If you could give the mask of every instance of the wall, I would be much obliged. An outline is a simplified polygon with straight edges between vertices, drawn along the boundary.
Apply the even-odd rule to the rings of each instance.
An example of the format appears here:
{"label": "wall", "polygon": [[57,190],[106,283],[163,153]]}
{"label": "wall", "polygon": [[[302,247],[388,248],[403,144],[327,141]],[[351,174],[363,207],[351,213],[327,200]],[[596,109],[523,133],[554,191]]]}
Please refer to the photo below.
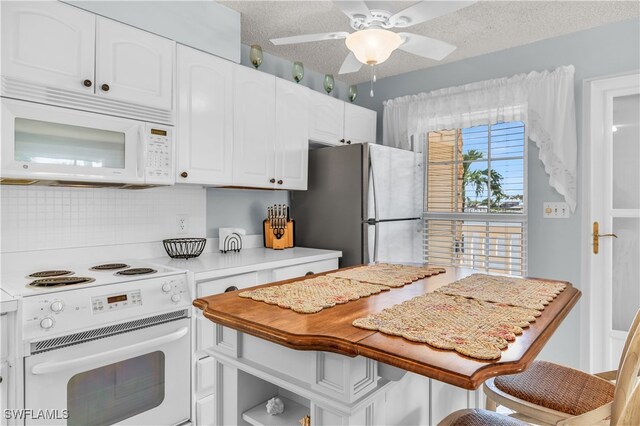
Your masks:
{"label": "wall", "polygon": [[[580,147],[582,138],[583,82],[587,79],[640,69],[640,20],[634,19],[587,30],[456,62],[379,80],[376,84],[374,98],[366,96],[357,98],[356,103],[378,111],[378,140],[381,140],[383,101],[391,98],[484,80],[510,76],[535,70],[553,69],[561,65],[572,64],[576,67],[575,83],[578,141],[578,194],[581,190],[582,158],[583,153]],[[529,242],[529,275],[567,280],[581,289],[581,246],[589,243],[589,230],[581,230],[581,210],[580,205],[570,219],[542,219],[542,202],[547,201],[562,201],[561,196],[550,187],[535,145],[531,143],[528,150]],[[543,357],[563,364],[579,366],[580,352],[588,335],[588,329],[579,333],[581,311],[588,308],[588,294],[584,294],[582,299],[567,318],[543,352]],[[367,93],[367,83],[362,83],[358,89],[359,93]]]}
{"label": "wall", "polygon": [[[157,242],[166,238],[190,236],[203,237],[205,233],[205,215],[206,193],[202,187],[168,187],[137,190],[98,188],[72,188],[33,186],[2,186],[0,190],[1,202],[0,206],[1,216],[0,232],[2,236],[1,253],[41,250],[56,250],[66,248]],[[177,235],[176,218],[178,214],[188,215],[188,229],[186,235]]]}

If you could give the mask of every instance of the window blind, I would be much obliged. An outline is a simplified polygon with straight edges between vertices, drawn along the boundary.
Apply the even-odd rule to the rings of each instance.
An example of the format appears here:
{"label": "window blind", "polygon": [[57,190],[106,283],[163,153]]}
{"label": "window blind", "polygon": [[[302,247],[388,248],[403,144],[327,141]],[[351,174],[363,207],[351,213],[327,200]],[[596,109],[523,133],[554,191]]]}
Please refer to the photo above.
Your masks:
{"label": "window blind", "polygon": [[486,126],[430,132],[427,136],[426,145],[427,166],[425,179],[424,238],[425,261],[431,264],[474,268],[489,272],[525,275],[527,270],[526,253],[527,232],[526,213],[526,185],[525,130],[523,122],[510,122]]}

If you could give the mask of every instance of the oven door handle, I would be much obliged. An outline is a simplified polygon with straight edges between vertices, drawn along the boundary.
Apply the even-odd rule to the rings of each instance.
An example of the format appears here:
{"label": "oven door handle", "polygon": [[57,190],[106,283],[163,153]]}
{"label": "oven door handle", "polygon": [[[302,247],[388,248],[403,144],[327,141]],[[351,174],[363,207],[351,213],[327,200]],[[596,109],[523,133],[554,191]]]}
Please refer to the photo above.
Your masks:
{"label": "oven door handle", "polygon": [[56,362],[44,362],[33,366],[31,370],[32,374],[37,375],[41,375],[54,373],[66,370],[70,368],[74,368],[102,362],[111,358],[115,357],[143,351],[147,349],[175,341],[185,336],[189,331],[188,327],[181,327],[181,328],[167,335],[145,341],[124,347],[96,354],[64,361]]}

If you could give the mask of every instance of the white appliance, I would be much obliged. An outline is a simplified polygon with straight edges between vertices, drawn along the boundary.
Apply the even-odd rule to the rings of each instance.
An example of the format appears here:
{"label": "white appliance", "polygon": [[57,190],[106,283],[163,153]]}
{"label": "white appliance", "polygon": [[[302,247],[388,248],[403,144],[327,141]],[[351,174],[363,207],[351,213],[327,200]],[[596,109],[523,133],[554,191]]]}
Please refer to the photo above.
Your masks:
{"label": "white appliance", "polygon": [[76,182],[138,186],[169,185],[174,183],[174,160],[173,127],[169,126],[29,102],[6,98],[2,98],[1,113],[1,146],[2,160],[1,164],[2,182],[28,184],[33,183],[66,184]]}
{"label": "white appliance", "polygon": [[[30,414],[25,417],[25,425],[47,424],[90,425],[118,424],[123,425],[177,425],[189,421],[191,401],[190,316],[191,296],[186,272],[158,265],[124,262],[120,264],[108,264],[96,269],[85,266],[37,273],[35,278],[24,274],[3,275],[3,289],[13,295],[22,297],[20,320],[24,354],[24,407]],[[53,286],[33,287],[34,282]]]}
{"label": "white appliance", "polygon": [[309,152],[309,178],[307,191],[293,193],[291,197],[292,214],[296,221],[296,244],[305,247],[313,247],[343,251],[340,267],[373,262],[423,262],[423,223],[422,219],[423,179],[423,154],[369,143],[317,149]]}

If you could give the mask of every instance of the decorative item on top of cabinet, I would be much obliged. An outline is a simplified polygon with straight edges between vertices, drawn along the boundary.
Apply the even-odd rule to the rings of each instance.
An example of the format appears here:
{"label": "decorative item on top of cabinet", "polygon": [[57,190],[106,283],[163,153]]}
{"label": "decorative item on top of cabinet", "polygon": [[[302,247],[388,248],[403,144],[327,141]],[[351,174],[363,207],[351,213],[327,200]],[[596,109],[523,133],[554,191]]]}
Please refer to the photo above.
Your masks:
{"label": "decorative item on top of cabinet", "polygon": [[263,60],[263,53],[262,49],[260,45],[251,45],[250,50],[250,60],[253,66],[257,69],[262,64]]}
{"label": "decorative item on top of cabinet", "polygon": [[190,183],[204,185],[228,185],[232,184],[233,118],[233,85],[234,65],[230,62],[185,46],[177,45],[178,65],[177,69],[178,135],[176,139],[177,183]]}
{"label": "decorative item on top of cabinet", "polygon": [[304,75],[304,67],[302,62],[294,62],[292,71],[292,75],[296,83],[298,83],[303,79]]}
{"label": "decorative item on top of cabinet", "polygon": [[324,78],[323,86],[328,95],[329,94],[330,94],[334,87],[334,78],[332,74],[326,74]]}
{"label": "decorative item on top of cabinet", "polygon": [[357,97],[357,87],[356,85],[352,85],[349,87],[348,94],[348,99],[352,104]]}

